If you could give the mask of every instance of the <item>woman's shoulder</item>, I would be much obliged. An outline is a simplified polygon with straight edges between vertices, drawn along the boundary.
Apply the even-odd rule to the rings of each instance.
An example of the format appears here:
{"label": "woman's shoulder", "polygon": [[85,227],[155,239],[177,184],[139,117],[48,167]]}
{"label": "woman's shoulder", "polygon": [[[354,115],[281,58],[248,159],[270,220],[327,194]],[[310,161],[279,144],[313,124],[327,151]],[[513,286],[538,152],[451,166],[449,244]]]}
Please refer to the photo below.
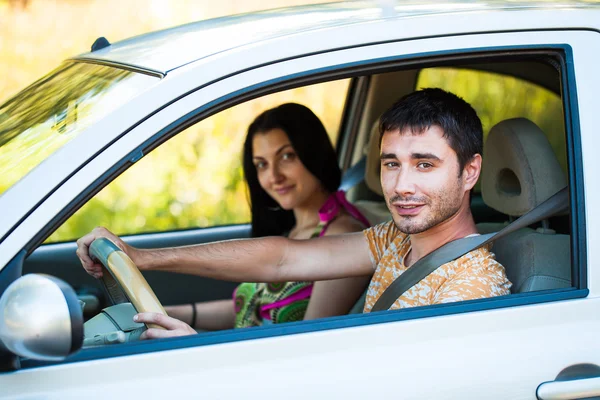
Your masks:
{"label": "woman's shoulder", "polygon": [[330,224],[325,234],[325,236],[341,234],[346,233],[359,232],[369,227],[363,225],[362,223],[347,213],[345,212],[341,212]]}

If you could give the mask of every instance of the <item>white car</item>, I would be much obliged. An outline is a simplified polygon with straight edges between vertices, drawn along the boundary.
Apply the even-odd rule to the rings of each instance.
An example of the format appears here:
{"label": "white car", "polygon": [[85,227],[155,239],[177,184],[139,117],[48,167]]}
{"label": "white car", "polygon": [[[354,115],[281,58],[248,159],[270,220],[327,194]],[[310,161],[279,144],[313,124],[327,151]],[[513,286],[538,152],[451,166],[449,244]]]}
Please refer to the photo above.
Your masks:
{"label": "white car", "polygon": [[[600,181],[593,177],[600,169],[600,100],[600,6],[587,2],[416,2],[342,3],[278,10],[199,22],[111,44],[99,38],[91,52],[73,58],[0,107],[0,348],[0,398],[232,398],[570,399],[600,396],[600,247],[600,208]],[[83,323],[109,305],[97,281],[85,274],[75,254],[75,241],[57,243],[50,235],[70,229],[70,217],[101,201],[103,192],[138,194],[137,203],[118,202],[110,220],[95,221],[125,235],[155,212],[174,223],[148,228],[154,231],[124,237],[140,247],[170,246],[249,236],[249,225],[237,208],[244,200],[239,168],[243,131],[227,129],[228,116],[239,111],[254,117],[253,100],[284,91],[292,102],[298,91],[321,87],[322,102],[340,102],[339,113],[326,113],[334,125],[340,165],[345,169],[349,198],[363,209],[373,223],[389,219],[378,185],[378,150],[373,128],[380,114],[402,95],[425,86],[443,87],[470,101],[481,116],[486,136],[482,182],[473,194],[472,211],[481,231],[496,231],[568,184],[570,209],[512,234],[493,245],[514,286],[510,295],[467,302],[361,314],[248,329],[200,333],[194,336],[97,346],[83,345]],[[230,297],[233,283],[165,273],[147,273],[145,277],[163,305]],[[190,161],[190,171],[172,171],[177,190],[140,185],[139,176],[167,174],[169,166],[152,158],[156,153]],[[158,212],[143,208],[147,196],[164,196],[164,208]],[[177,226],[177,216],[189,212],[196,226]],[[212,209],[215,219],[196,214],[195,203]],[[227,188],[217,185],[209,176],[226,175]],[[212,171],[204,180],[194,179],[195,170]]]}

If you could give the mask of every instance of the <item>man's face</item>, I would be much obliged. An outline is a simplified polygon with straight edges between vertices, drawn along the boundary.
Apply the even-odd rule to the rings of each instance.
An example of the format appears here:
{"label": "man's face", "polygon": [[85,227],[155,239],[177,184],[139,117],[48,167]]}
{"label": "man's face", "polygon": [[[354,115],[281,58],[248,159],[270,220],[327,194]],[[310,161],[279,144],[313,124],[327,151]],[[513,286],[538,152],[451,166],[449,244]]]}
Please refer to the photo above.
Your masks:
{"label": "man's face", "polygon": [[464,183],[463,174],[460,170],[457,155],[443,136],[443,130],[438,126],[432,126],[422,133],[414,133],[409,129],[402,131],[386,131],[383,136],[381,146],[381,182],[385,198],[395,223],[400,231],[407,234],[416,234],[424,232],[455,215],[459,210],[469,189]]}

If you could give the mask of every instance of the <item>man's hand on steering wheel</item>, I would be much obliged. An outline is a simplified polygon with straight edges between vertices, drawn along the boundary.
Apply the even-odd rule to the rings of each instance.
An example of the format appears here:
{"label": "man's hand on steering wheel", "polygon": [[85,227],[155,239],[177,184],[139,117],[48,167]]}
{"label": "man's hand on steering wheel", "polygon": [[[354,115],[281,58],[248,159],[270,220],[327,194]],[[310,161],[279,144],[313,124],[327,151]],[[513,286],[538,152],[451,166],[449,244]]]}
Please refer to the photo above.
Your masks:
{"label": "man's hand on steering wheel", "polygon": [[140,337],[140,340],[163,338],[172,337],[192,335],[198,333],[187,324],[181,321],[171,317],[157,313],[147,312],[140,313],[134,316],[134,322],[158,325],[165,329],[148,328]]}
{"label": "man's hand on steering wheel", "polygon": [[[146,324],[148,329],[140,335],[140,340],[191,335],[198,333],[193,328],[181,321],[168,316],[152,290],[137,268],[135,259],[139,260],[140,250],[128,245],[104,227],[97,227],[90,233],[78,240],[76,253],[88,274],[102,281],[110,294],[111,283],[106,283],[107,279],[111,278],[115,285],[119,285],[121,294],[116,292],[115,296],[129,299],[136,310],[140,312],[134,316],[133,321]],[[94,244],[93,255],[101,260],[104,265],[97,261],[93,260],[90,254],[90,247],[94,241],[101,238],[106,238]],[[103,278],[103,267],[107,268],[114,277]],[[115,246],[119,248],[122,252],[118,251]]]}
{"label": "man's hand on steering wheel", "polygon": [[99,279],[103,276],[102,265],[91,258],[89,254],[89,248],[92,242],[96,239],[102,237],[109,239],[131,258],[134,263],[137,261],[137,256],[138,249],[128,245],[117,236],[104,227],[96,227],[93,231],[77,240],[77,248],[76,253],[87,273],[96,278]]}

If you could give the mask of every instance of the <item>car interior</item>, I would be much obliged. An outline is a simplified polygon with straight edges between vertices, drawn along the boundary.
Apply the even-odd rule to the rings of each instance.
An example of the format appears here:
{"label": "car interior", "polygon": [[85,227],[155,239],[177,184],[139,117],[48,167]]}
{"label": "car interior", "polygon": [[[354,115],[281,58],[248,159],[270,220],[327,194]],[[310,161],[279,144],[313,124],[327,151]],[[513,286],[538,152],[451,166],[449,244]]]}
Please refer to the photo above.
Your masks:
{"label": "car interior", "polygon": [[[351,74],[336,144],[340,164],[347,172],[357,167],[364,179],[352,186],[346,195],[365,215],[372,225],[388,221],[390,215],[382,195],[379,179],[379,116],[398,98],[418,88],[435,86],[454,92],[472,104],[482,119],[484,126],[484,149],[482,175],[471,197],[472,211],[480,233],[496,232],[568,185],[567,154],[567,138],[563,105],[563,78],[559,55],[545,54],[525,54],[512,57],[484,57],[480,60],[426,60],[422,64],[383,69],[375,73]],[[495,243],[492,250],[506,269],[514,294],[536,291],[562,289],[575,286],[575,274],[571,259],[571,221],[568,213],[558,215],[513,233]],[[87,320],[109,304],[97,282],[85,273],[75,255],[75,244],[71,242],[43,244],[25,260],[24,273],[40,272],[52,274],[71,284],[85,303],[84,315]],[[160,272],[148,272],[143,274],[163,305],[229,298],[236,283]],[[250,237],[249,224],[231,224],[204,228],[163,231],[125,236],[134,246],[150,248],[208,242],[218,240]],[[360,299],[349,313],[361,313],[362,304]]]}

